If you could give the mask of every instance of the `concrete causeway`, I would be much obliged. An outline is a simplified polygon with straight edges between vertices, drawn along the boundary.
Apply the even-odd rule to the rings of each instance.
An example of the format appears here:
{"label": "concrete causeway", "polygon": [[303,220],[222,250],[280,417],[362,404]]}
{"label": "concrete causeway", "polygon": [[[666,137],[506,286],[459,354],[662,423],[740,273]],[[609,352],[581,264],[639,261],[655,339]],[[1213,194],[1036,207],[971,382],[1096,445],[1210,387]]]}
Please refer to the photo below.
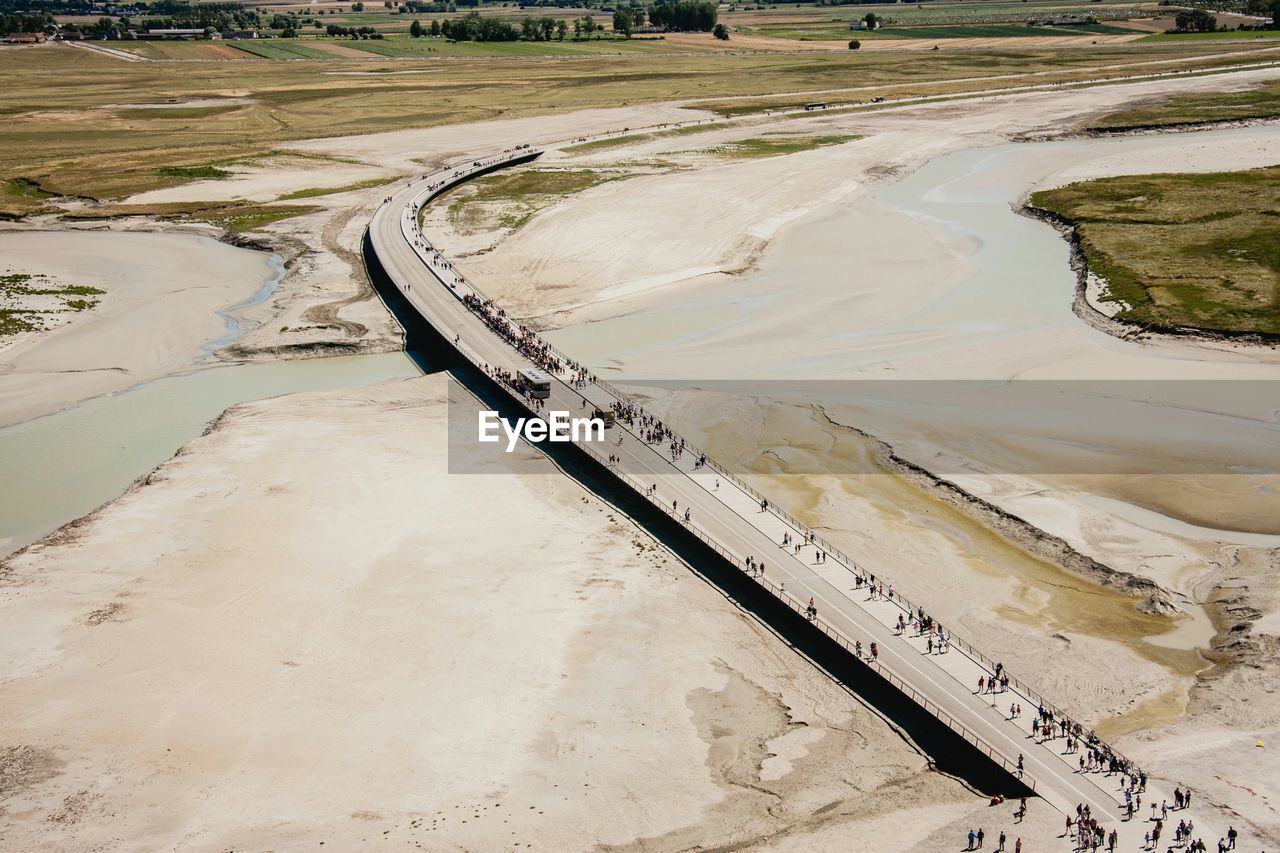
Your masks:
{"label": "concrete causeway", "polygon": [[[809,621],[851,654],[861,647],[861,659],[903,693],[1017,778],[1053,807],[1072,819],[1084,804],[1107,831],[1119,830],[1119,851],[1140,849],[1144,831],[1152,829],[1150,804],[1173,798],[1149,785],[1135,818],[1124,820],[1124,773],[1081,772],[1078,752],[1067,753],[1067,739],[1060,736],[1044,740],[1032,737],[1031,724],[1041,706],[1054,711],[1054,721],[1068,717],[1012,674],[1006,691],[978,693],[978,682],[995,678],[996,662],[946,630],[946,651],[940,652],[936,628],[928,637],[896,626],[917,609],[888,578],[874,575],[784,512],[747,485],[690,445],[674,460],[666,442],[647,444],[640,428],[621,419],[607,431],[606,443],[577,442],[577,447],[611,471],[615,477],[669,515],[796,612],[805,614],[811,598],[816,609]],[[378,208],[368,229],[368,244],[386,275],[412,306],[463,359],[490,375],[538,367],[464,302],[467,297],[488,301],[419,230],[418,213],[432,198],[463,181],[499,168],[532,161],[541,151],[516,148],[418,178],[398,187]],[[568,367],[572,359],[548,347],[566,368],[554,375],[544,408],[589,416],[592,408],[640,407],[623,393],[597,378],[578,388]],[[1161,844],[1172,844],[1173,825],[1165,825]],[[537,414],[519,394],[511,389],[511,398]],[[1022,705],[1021,717],[1011,718],[1010,705]],[[1183,814],[1170,810],[1170,820],[1175,823]],[[783,544],[784,534],[801,548]],[[1197,836],[1213,838],[1199,826]]]}

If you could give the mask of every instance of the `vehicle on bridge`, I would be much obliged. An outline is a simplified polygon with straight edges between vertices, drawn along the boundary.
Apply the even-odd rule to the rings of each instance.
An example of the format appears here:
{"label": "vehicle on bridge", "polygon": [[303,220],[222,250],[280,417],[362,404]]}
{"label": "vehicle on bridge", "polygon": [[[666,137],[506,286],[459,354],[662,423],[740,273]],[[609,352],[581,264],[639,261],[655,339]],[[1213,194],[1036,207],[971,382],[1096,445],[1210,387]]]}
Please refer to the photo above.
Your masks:
{"label": "vehicle on bridge", "polygon": [[551,388],[551,377],[542,371],[532,368],[519,369],[519,374],[523,390],[531,397],[535,399],[549,399]]}

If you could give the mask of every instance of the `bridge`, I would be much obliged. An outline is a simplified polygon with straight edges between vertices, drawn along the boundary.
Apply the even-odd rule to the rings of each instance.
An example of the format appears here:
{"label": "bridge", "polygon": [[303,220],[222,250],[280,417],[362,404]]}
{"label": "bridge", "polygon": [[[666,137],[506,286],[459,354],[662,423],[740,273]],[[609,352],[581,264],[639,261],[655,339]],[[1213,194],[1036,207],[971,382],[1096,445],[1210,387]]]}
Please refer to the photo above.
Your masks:
{"label": "bridge", "polygon": [[[1119,829],[1122,849],[1136,849],[1150,823],[1142,816],[1125,821],[1123,773],[1107,771],[1110,760],[1095,770],[1081,770],[1080,755],[1093,750],[1136,772],[1134,765],[1085,729],[1074,751],[1059,726],[1075,727],[1070,716],[953,632],[919,631],[910,622],[925,612],[887,578],[873,574],[687,442],[679,455],[668,452],[672,438],[647,442],[640,406],[617,388],[576,368],[572,359],[508,319],[422,234],[418,214],[434,197],[475,176],[535,159],[542,152],[525,146],[430,174],[399,186],[377,209],[366,235],[367,245],[390,283],[460,358],[507,390],[514,404],[534,415],[545,409],[587,414],[594,408],[625,411],[636,417],[619,419],[605,444],[582,441],[575,445],[625,487],[677,522],[770,595],[805,619],[834,642],[1062,813],[1073,816],[1082,805],[1108,830]],[[550,376],[550,395],[541,407],[502,380],[525,369],[538,369]],[[1052,737],[1033,737],[1031,723],[1041,708],[1053,715]],[[1174,802],[1167,794],[1150,789],[1142,795],[1143,803]],[[1002,685],[998,692],[978,691],[979,680]],[[1023,715],[1012,719],[1010,705],[1022,705]]]}

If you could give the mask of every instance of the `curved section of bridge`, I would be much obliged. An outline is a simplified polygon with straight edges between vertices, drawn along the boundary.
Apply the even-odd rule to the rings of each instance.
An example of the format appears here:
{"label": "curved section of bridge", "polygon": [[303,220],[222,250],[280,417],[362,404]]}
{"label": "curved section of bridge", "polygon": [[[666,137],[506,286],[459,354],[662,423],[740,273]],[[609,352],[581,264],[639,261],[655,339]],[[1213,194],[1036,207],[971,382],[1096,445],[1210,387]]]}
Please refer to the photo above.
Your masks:
{"label": "curved section of bridge", "polygon": [[[1096,820],[1141,839],[1141,821],[1123,821],[1123,774],[1105,769],[1083,772],[1078,759],[1091,749],[1129,767],[1129,762],[1086,732],[1073,752],[1058,725],[1070,718],[1015,677],[999,692],[978,691],[979,680],[990,684],[999,665],[952,633],[942,654],[936,631],[924,634],[897,626],[919,610],[883,577],[877,578],[690,445],[673,461],[665,443],[648,444],[639,425],[620,420],[610,431],[607,446],[581,442],[577,446],[635,492],[676,519],[710,547],[864,663],[1059,810],[1074,816],[1078,806],[1086,805]],[[368,245],[391,283],[459,356],[495,379],[535,367],[551,374],[551,394],[543,409],[581,412],[584,406],[608,410],[616,404],[635,412],[640,407],[619,390],[591,376],[583,383],[571,360],[497,312],[488,301],[419,230],[419,212],[432,198],[465,180],[507,166],[528,162],[541,152],[520,147],[419,178],[397,188],[379,207],[368,230]],[[1032,737],[1031,722],[1041,707],[1053,715],[1053,738]],[[512,399],[536,414],[527,401],[512,388]],[[1021,717],[1011,718],[1010,705],[1022,705]],[[524,352],[541,352],[536,364]],[[807,611],[811,599],[817,614]]]}

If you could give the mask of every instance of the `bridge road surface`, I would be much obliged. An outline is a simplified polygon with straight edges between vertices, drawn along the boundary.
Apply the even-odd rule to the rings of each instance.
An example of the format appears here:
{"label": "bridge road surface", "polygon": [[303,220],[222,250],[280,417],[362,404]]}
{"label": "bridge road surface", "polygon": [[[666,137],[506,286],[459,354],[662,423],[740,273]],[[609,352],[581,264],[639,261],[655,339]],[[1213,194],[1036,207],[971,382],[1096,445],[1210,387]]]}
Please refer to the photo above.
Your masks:
{"label": "bridge road surface", "polygon": [[[850,648],[855,640],[877,644],[879,657],[871,664],[910,697],[1012,772],[1020,754],[1024,759],[1024,781],[1057,810],[1072,816],[1080,803],[1108,828],[1120,828],[1123,839],[1120,849],[1137,849],[1146,820],[1122,822],[1120,774],[1080,773],[1077,754],[1064,755],[1065,739],[1057,738],[1038,743],[1031,738],[1029,726],[1040,700],[1019,684],[1002,693],[976,695],[978,677],[992,677],[990,667],[953,645],[947,654],[926,654],[924,637],[901,635],[893,628],[904,608],[896,601],[868,597],[867,588],[855,589],[852,573],[866,571],[830,560],[817,564],[817,545],[806,545],[799,554],[780,545],[785,530],[803,540],[803,531],[771,510],[762,511],[758,499],[726,474],[696,463],[696,450],[673,462],[664,445],[651,446],[619,421],[602,444],[582,442],[578,446],[604,463],[606,454],[622,458],[616,474],[643,494],[656,484],[653,502],[664,508],[676,501],[678,519],[689,509],[691,529],[741,568],[749,555],[765,565],[760,581],[799,611],[812,597],[822,629]],[[379,207],[368,230],[371,246],[389,279],[403,292],[412,306],[463,355],[482,368],[500,367],[512,371],[537,366],[510,345],[460,300],[468,292],[483,298],[417,230],[418,208],[445,188],[488,169],[533,158],[529,152],[515,151],[477,161],[476,165],[443,170],[401,187]],[[554,377],[546,409],[588,414],[593,405],[607,408],[619,397],[603,383],[576,389],[566,382],[567,372]],[[1011,702],[1023,705],[1021,719],[1007,719]],[[1149,787],[1142,803],[1159,802],[1163,795]]]}

